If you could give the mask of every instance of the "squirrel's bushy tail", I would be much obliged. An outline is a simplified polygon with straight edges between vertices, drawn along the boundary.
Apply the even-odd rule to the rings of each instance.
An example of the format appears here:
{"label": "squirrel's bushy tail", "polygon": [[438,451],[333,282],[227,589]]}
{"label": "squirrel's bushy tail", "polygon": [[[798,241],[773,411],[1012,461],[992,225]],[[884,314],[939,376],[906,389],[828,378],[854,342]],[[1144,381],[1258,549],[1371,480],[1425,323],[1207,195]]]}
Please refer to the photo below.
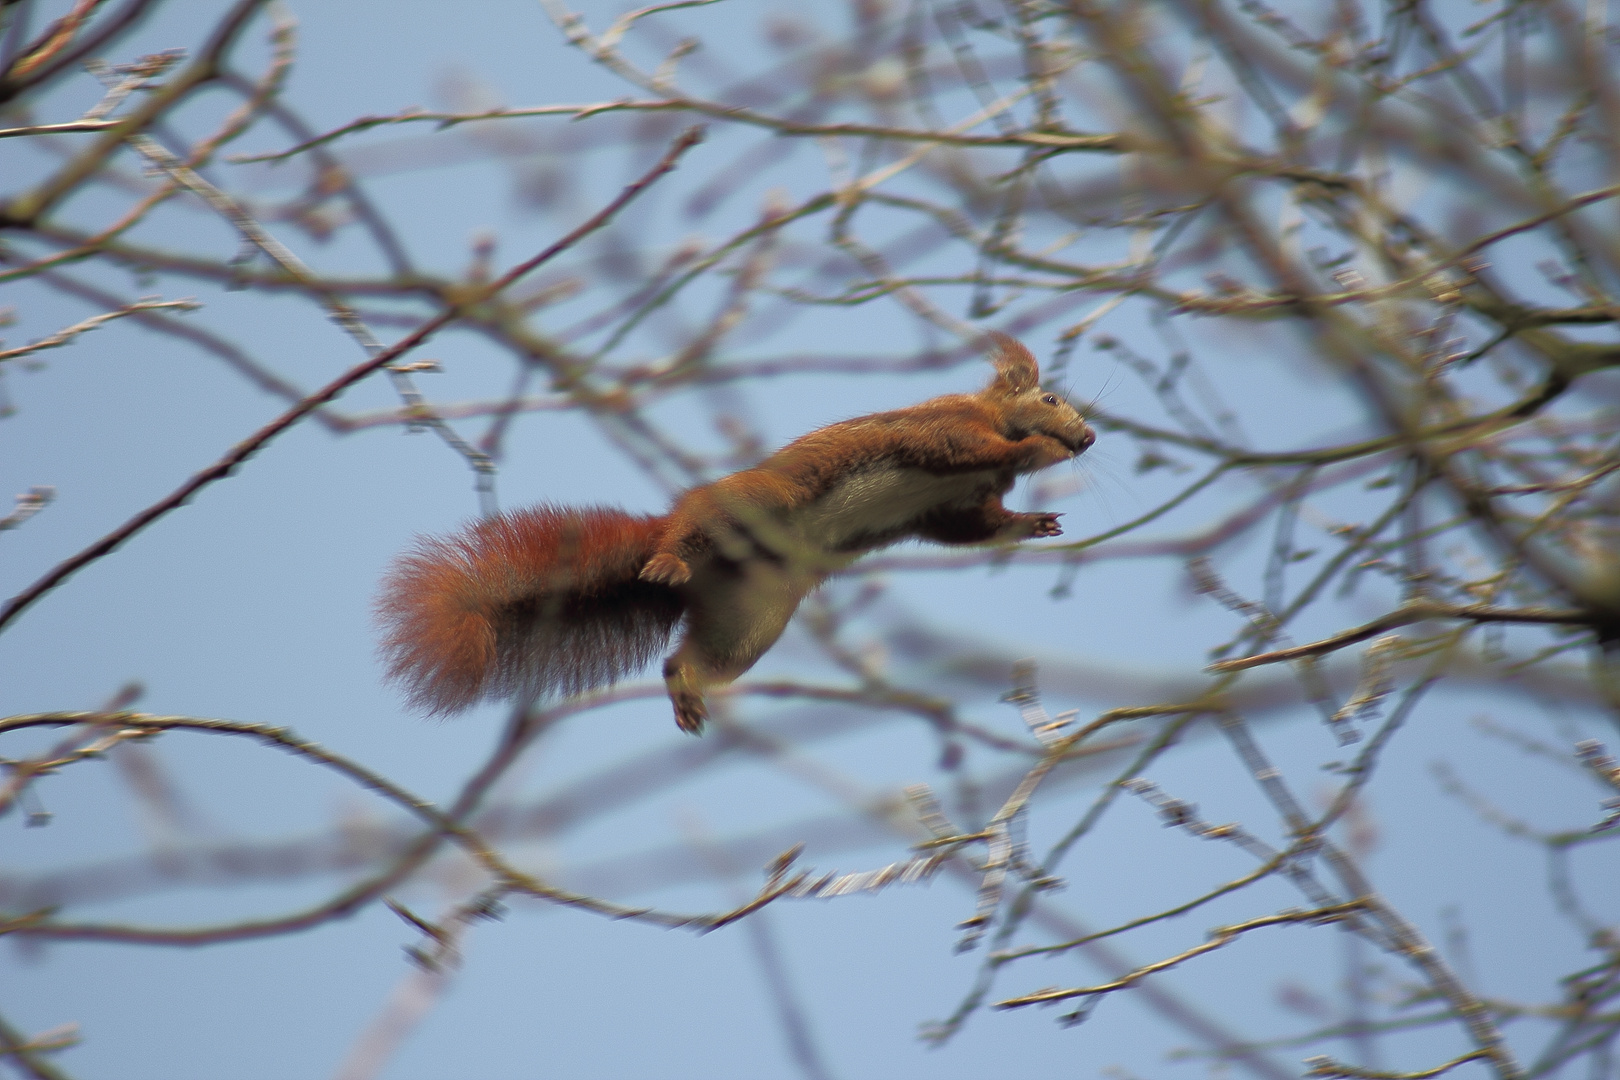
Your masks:
{"label": "squirrel's bushy tail", "polygon": [[424,538],[396,561],[384,581],[375,612],[384,634],[380,648],[391,680],[403,684],[410,704],[430,714],[450,714],[483,700],[534,697],[547,692],[571,694],[611,683],[650,662],[666,645],[685,608],[681,595],[669,586],[639,580],[638,575],[652,553],[666,519],[605,508],[566,508],[542,505],[477,522],[446,538]]}

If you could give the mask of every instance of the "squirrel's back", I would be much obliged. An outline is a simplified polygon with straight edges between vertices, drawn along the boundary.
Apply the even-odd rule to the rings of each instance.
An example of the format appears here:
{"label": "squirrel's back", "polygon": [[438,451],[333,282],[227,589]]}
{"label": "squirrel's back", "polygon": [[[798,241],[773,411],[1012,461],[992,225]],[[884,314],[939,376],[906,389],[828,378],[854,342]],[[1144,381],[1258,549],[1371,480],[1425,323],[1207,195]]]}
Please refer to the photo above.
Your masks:
{"label": "squirrel's back", "polygon": [[1014,513],[1001,501],[1018,477],[1071,459],[1088,449],[1095,435],[1075,407],[1041,386],[1036,358],[1013,338],[993,333],[988,339],[997,376],[979,394],[943,396],[911,407],[848,420],[811,432],[754,466],[685,492],[662,519],[600,508],[573,510],[546,505],[477,523],[448,538],[420,540],[390,571],[378,609],[390,678],[403,685],[414,707],[449,714],[486,699],[577,693],[613,682],[653,660],[684,616],[683,640],[663,667],[678,726],[696,734],[708,716],[703,694],[747,672],[778,639],[804,596],[824,578],[865,553],[911,537],[952,545],[1007,543],[1061,535],[1056,513]]}
{"label": "squirrel's back", "polygon": [[675,588],[637,578],[658,542],[666,519],[607,508],[569,508],[541,505],[473,523],[451,537],[423,538],[394,564],[385,580],[375,613],[385,633],[380,647],[391,680],[402,683],[411,705],[431,714],[451,714],[481,701],[513,697],[523,700],[552,692],[567,695],[602,686],[646,665],[664,648],[685,607]]}

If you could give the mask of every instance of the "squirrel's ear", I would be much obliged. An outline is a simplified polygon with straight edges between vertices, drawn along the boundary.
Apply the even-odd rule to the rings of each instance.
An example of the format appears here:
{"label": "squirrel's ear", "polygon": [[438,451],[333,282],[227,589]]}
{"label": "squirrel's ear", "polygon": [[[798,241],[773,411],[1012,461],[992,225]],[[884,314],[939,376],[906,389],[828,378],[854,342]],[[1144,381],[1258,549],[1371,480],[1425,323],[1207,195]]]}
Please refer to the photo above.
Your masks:
{"label": "squirrel's ear", "polygon": [[1010,393],[1018,393],[1038,385],[1040,376],[1036,359],[1025,346],[1007,334],[994,331],[987,335],[990,348],[990,359],[997,372],[997,377],[991,387]]}

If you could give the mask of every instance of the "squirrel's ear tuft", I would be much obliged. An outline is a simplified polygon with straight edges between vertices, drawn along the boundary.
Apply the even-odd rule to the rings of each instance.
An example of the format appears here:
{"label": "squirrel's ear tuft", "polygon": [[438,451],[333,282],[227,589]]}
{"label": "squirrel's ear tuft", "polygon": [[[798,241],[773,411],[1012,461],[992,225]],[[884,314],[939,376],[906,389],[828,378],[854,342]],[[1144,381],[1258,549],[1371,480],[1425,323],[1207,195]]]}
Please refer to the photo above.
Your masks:
{"label": "squirrel's ear tuft", "polygon": [[997,330],[987,335],[991,361],[997,372],[997,377],[991,387],[1010,393],[1019,393],[1038,385],[1040,376],[1036,359],[1026,347],[1014,338]]}

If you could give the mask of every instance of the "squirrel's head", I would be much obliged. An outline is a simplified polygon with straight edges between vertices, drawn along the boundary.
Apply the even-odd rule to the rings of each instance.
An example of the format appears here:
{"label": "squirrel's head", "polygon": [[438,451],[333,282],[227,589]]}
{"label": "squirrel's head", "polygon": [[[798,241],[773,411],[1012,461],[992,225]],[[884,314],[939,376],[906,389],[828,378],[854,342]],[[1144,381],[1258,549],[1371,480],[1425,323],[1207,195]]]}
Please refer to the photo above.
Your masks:
{"label": "squirrel's head", "polygon": [[1014,440],[1033,434],[1046,435],[1062,443],[1078,456],[1094,442],[1095,434],[1076,409],[1060,395],[1041,386],[1038,365],[1030,351],[1015,339],[998,331],[988,334],[991,360],[997,375],[981,394],[997,406],[1002,434]]}

